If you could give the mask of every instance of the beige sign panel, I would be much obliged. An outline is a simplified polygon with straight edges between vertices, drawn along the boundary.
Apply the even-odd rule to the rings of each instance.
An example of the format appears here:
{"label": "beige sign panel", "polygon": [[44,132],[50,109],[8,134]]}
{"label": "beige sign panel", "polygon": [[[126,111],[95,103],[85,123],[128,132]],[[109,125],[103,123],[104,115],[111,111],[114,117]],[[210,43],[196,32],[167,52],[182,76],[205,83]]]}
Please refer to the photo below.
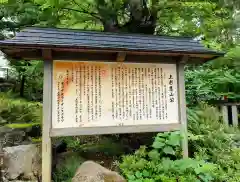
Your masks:
{"label": "beige sign panel", "polygon": [[53,93],[52,112],[53,116],[52,121],[52,128],[87,127],[125,126],[126,125],[154,125],[179,123],[178,110],[177,75],[175,64],[153,64],[119,63],[97,62],[53,61]]}

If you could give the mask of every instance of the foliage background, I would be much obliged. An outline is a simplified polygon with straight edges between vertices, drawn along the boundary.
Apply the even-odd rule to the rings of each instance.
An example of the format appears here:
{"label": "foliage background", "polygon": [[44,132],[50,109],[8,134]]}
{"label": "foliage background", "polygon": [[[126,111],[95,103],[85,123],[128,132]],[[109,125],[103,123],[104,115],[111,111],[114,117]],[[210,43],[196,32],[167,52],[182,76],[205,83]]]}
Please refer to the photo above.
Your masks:
{"label": "foliage background", "polygon": [[[239,181],[239,163],[240,159],[239,152],[239,129],[222,125],[221,116],[217,109],[210,106],[221,100],[232,102],[239,102],[240,98],[240,41],[240,0],[198,0],[194,1],[186,0],[179,1],[169,0],[34,0],[2,0],[0,4],[0,39],[12,38],[17,32],[27,26],[34,26],[68,28],[95,30],[104,31],[137,33],[182,36],[190,36],[202,42],[206,47],[226,52],[226,56],[201,65],[187,65],[185,69],[186,94],[188,106],[189,151],[192,159],[186,160],[180,160],[179,143],[169,142],[172,134],[168,133],[164,136],[160,134],[153,138],[154,134],[138,134],[86,137],[71,137],[57,139],[67,144],[67,150],[74,157],[64,162],[55,170],[54,181],[69,181],[73,175],[78,164],[87,159],[94,159],[99,162],[104,161],[103,165],[116,167],[121,160],[120,169],[127,179],[137,182],[145,180],[147,182],[161,179],[161,181],[176,181],[176,177],[180,181],[226,181],[235,182]],[[0,114],[1,126],[20,129],[31,128],[37,125],[41,127],[43,76],[43,62],[38,60],[27,61],[23,60],[13,60],[8,58],[10,69],[10,78],[0,80],[1,88],[4,83],[9,83],[12,87],[7,87],[0,96]],[[41,141],[40,136],[35,136],[34,141]],[[148,168],[135,166],[139,162]],[[122,160],[118,159],[120,155],[125,155]],[[179,141],[174,133],[174,141]],[[153,174],[154,178],[149,178],[149,174]],[[141,145],[145,146],[135,152]]]}

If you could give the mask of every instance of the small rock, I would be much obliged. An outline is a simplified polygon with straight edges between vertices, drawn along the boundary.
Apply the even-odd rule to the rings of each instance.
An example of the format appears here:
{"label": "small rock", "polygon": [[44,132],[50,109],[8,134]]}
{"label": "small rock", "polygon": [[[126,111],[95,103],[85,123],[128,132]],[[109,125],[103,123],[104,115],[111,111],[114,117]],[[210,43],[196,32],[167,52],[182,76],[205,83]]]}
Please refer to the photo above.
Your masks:
{"label": "small rock", "polygon": [[32,180],[36,180],[37,176],[36,175],[40,170],[41,172],[41,159],[39,159],[40,155],[39,147],[36,145],[22,145],[18,146],[12,147],[7,147],[3,149],[4,153],[4,163],[6,175],[6,178],[12,180],[16,179],[21,176],[21,179]]}
{"label": "small rock", "polygon": [[116,172],[111,171],[92,161],[86,161],[79,167],[73,179],[72,178],[72,182],[127,182],[123,177]]}
{"label": "small rock", "polygon": [[8,147],[21,144],[24,142],[25,138],[25,132],[21,130],[16,129],[12,129],[8,127],[4,126],[2,127],[0,127],[0,142],[2,147]]}

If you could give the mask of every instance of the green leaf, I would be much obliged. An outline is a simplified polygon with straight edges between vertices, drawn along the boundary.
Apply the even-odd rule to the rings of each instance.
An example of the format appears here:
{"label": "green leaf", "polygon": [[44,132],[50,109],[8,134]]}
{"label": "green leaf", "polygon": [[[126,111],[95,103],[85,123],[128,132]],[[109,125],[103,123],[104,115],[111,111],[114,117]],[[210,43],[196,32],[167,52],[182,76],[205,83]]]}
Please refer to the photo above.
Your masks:
{"label": "green leaf", "polygon": [[159,133],[158,132],[157,137],[162,137],[166,138],[169,134],[169,132],[165,132],[163,133]]}
{"label": "green leaf", "polygon": [[170,146],[166,146],[167,147],[164,147],[163,151],[166,155],[167,154],[175,155],[175,153],[174,149]]}
{"label": "green leaf", "polygon": [[137,178],[133,175],[127,175],[127,178],[130,180],[135,180]]}
{"label": "green leaf", "polygon": [[135,175],[137,178],[141,178],[142,177],[142,173],[138,171],[135,173]]}
{"label": "green leaf", "polygon": [[212,176],[211,176],[208,174],[204,175],[199,175],[199,178],[202,179],[203,182],[208,182],[213,180]]}
{"label": "green leaf", "polygon": [[150,151],[148,155],[151,160],[156,161],[154,160],[159,160],[160,159],[160,155],[158,151],[157,150],[153,150],[151,151]]}
{"label": "green leaf", "polygon": [[54,7],[55,5],[56,7],[59,3],[59,0],[49,0],[49,4]]}
{"label": "green leaf", "polygon": [[161,142],[165,143],[166,139],[166,138],[159,137],[155,137],[155,141]]}
{"label": "green leaf", "polygon": [[151,146],[156,149],[160,149],[164,147],[165,145],[166,144],[159,141],[154,141],[153,145]]}
{"label": "green leaf", "polygon": [[174,146],[180,146],[180,135],[176,134],[171,134],[169,138],[166,143],[169,145]]}
{"label": "green leaf", "polygon": [[9,1],[7,0],[1,0],[0,3],[7,3]]}
{"label": "green leaf", "polygon": [[149,177],[150,175],[150,174],[147,170],[143,170],[143,176],[145,177]]}

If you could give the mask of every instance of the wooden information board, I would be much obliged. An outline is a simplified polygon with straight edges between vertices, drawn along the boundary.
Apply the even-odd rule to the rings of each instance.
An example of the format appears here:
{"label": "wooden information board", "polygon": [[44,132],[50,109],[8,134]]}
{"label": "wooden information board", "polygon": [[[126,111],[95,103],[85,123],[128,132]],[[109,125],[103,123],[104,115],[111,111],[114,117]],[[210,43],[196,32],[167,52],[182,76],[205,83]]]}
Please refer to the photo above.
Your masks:
{"label": "wooden information board", "polygon": [[179,123],[178,99],[177,84],[177,71],[176,64],[160,64],[138,63],[94,62],[60,61],[53,61],[53,84],[52,89],[53,93],[52,110],[52,128],[96,127],[142,125],[155,125]]}

